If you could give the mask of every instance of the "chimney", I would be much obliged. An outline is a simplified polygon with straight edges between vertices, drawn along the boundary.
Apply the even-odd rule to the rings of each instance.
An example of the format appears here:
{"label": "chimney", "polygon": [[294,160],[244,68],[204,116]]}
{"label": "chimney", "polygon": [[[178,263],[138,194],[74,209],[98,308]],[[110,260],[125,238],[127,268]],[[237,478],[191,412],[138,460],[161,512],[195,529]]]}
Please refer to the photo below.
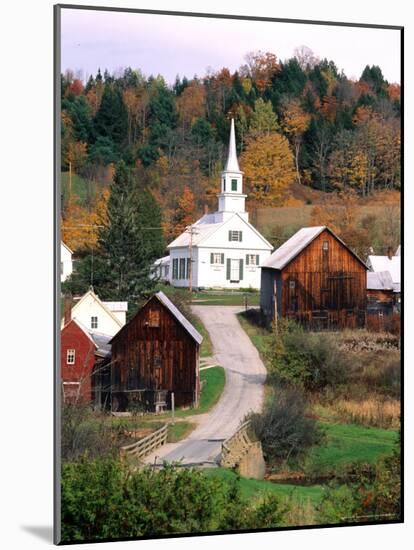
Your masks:
{"label": "chimney", "polygon": [[72,297],[70,296],[65,296],[64,301],[64,326],[66,326],[71,320],[72,301]]}
{"label": "chimney", "polygon": [[388,259],[391,260],[393,256],[393,249],[390,247],[388,247],[387,252]]}
{"label": "chimney", "polygon": [[204,204],[204,213],[205,215],[208,214],[209,208],[207,204]]}

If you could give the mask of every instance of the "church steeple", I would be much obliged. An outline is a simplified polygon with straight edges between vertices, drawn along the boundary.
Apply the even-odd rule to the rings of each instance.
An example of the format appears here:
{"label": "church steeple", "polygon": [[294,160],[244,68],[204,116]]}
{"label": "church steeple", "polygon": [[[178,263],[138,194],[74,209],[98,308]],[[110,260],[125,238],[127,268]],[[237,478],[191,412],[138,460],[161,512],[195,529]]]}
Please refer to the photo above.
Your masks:
{"label": "church steeple", "polygon": [[229,149],[227,161],[225,168],[225,171],[236,172],[240,172],[237,156],[235,133],[234,120],[232,117],[231,122],[231,126],[229,144]]}
{"label": "church steeple", "polygon": [[248,214],[245,210],[245,201],[246,195],[243,194],[243,172],[240,170],[237,155],[235,133],[234,119],[231,119],[228,158],[224,169],[221,174],[221,192],[218,196],[219,202],[218,214],[224,219],[225,216],[238,213],[247,219]]}

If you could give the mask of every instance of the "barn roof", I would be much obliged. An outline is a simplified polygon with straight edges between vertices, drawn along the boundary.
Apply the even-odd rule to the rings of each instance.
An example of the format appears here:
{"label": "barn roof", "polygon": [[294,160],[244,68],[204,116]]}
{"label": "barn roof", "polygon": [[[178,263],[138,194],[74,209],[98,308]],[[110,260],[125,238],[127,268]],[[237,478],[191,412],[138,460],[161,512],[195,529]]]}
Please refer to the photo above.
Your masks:
{"label": "barn roof", "polygon": [[393,256],[390,258],[387,256],[383,256],[369,255],[368,258],[368,264],[370,268],[374,272],[378,273],[379,272],[387,271],[390,273],[393,283],[395,292],[400,292],[401,274],[401,256]]}
{"label": "barn roof", "polygon": [[273,252],[269,258],[263,263],[261,267],[280,270],[284,268],[306,248],[313,240],[325,230],[329,231],[337,240],[343,244],[358,261],[366,267],[365,263],[338,237],[326,226],[304,227],[298,231],[289,239]]}
{"label": "barn roof", "polygon": [[367,290],[393,290],[394,288],[393,282],[389,271],[376,272],[372,272],[368,271],[367,274]]}
{"label": "barn roof", "polygon": [[105,357],[109,355],[111,351],[111,344],[109,343],[112,337],[112,336],[101,333],[97,333],[89,331],[89,334],[92,339],[97,347],[96,354],[102,357]]}
{"label": "barn roof", "polygon": [[165,294],[161,290],[155,294],[156,298],[167,308],[186,330],[198,344],[202,344],[203,338],[200,334],[195,328],[178,309]]}

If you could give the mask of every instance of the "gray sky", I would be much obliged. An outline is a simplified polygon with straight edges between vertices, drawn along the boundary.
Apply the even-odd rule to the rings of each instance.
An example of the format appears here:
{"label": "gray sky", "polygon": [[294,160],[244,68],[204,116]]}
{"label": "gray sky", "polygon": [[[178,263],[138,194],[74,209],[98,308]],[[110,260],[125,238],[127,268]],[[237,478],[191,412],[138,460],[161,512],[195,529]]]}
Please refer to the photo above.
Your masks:
{"label": "gray sky", "polygon": [[244,63],[244,55],[250,51],[260,50],[273,52],[282,60],[292,57],[295,48],[304,44],[312,49],[318,57],[331,59],[351,78],[359,78],[365,65],[379,65],[388,82],[400,82],[400,33],[396,30],[373,29],[266,22],[168,16],[132,13],[62,9],[62,69],[82,70],[84,77],[95,73],[99,67],[111,71],[130,66],[134,69],[141,69],[146,76],[160,74],[171,84],[177,74],[191,78],[195,75],[203,76],[209,67],[216,70],[227,66],[232,72]]}

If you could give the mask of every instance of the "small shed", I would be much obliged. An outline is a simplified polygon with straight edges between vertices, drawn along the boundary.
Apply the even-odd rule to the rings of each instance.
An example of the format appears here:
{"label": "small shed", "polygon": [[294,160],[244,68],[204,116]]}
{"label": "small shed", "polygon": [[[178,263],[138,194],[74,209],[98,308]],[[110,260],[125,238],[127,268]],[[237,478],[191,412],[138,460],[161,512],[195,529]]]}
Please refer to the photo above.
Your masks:
{"label": "small shed", "polygon": [[261,311],[269,321],[274,321],[275,315],[295,320],[312,329],[356,328],[365,325],[366,305],[366,278],[367,266],[347,245],[328,228],[324,226],[302,228],[276,250],[262,266],[261,293]]}
{"label": "small shed", "polygon": [[107,370],[107,382],[100,385],[108,390],[102,392],[102,402],[110,402],[112,410],[125,411],[136,407],[156,410],[171,406],[171,397],[173,393],[176,406],[198,405],[200,391],[199,368],[199,352],[202,336],[163,292],[158,292],[149,299],[135,315],[111,340],[112,352],[111,360]]}

